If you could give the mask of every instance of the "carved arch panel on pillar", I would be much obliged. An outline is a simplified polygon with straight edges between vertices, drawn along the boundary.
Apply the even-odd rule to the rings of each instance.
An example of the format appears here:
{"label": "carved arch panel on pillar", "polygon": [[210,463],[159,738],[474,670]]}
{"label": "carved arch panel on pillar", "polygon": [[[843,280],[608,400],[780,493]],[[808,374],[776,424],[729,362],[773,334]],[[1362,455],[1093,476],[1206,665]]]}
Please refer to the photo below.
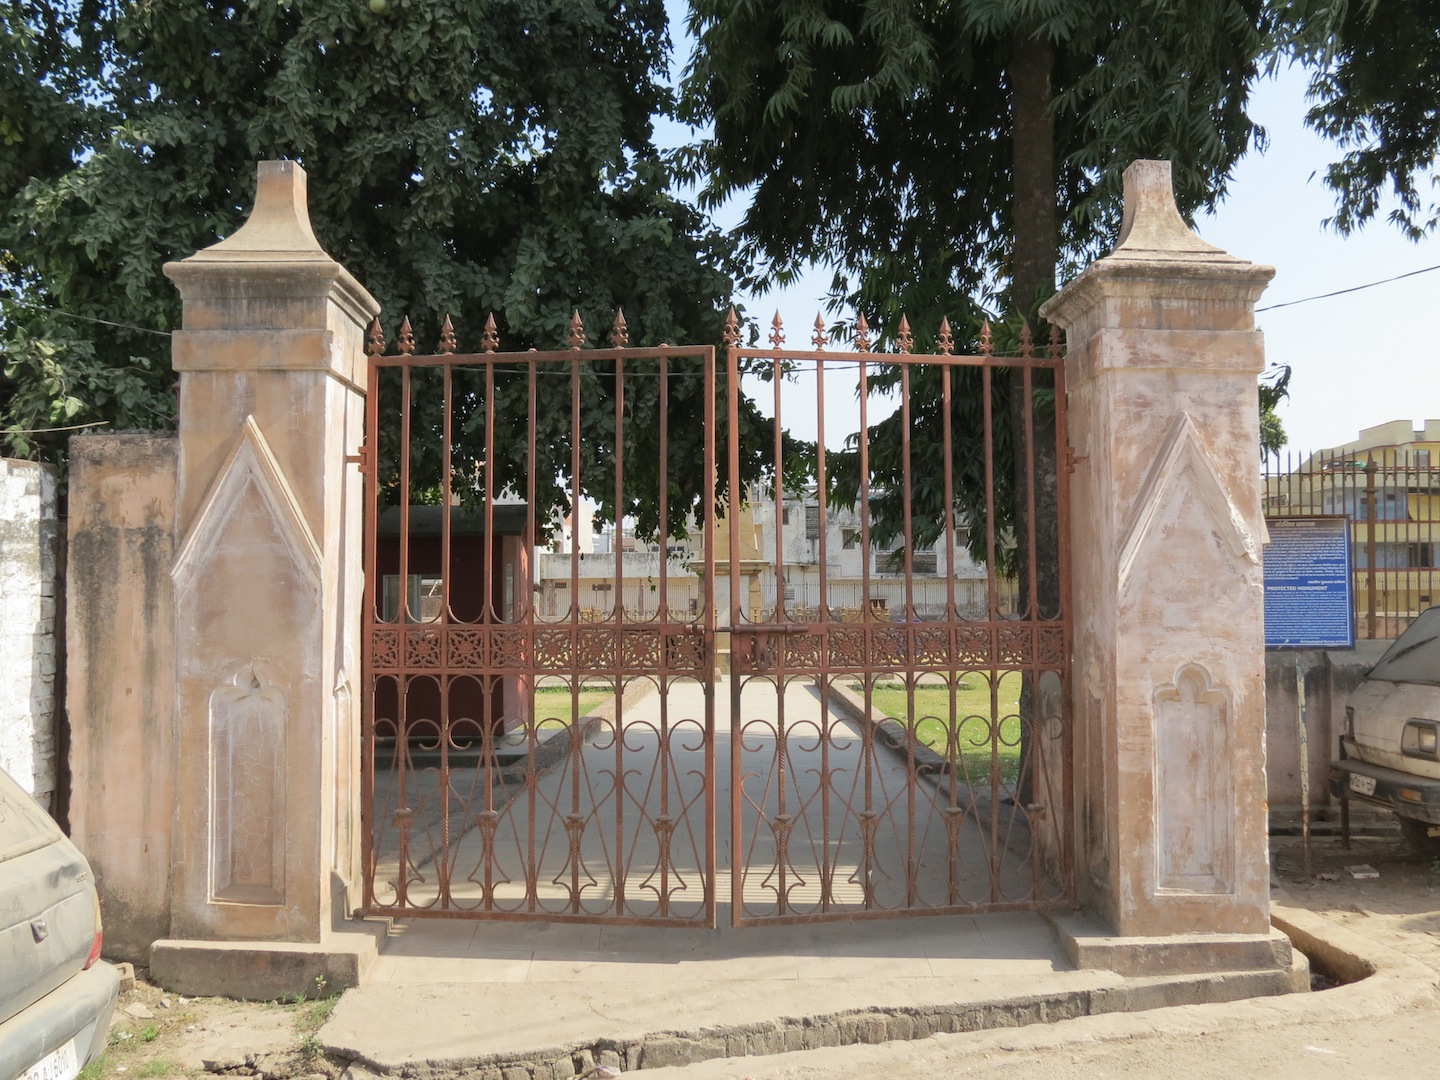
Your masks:
{"label": "carved arch panel on pillar", "polygon": [[1234,801],[1231,759],[1232,700],[1229,690],[1213,683],[1210,672],[1201,664],[1182,664],[1171,683],[1158,687],[1154,695],[1155,805],[1157,809],[1156,884],[1158,894],[1229,894],[1234,891]]}
{"label": "carved arch panel on pillar", "polygon": [[281,690],[253,663],[243,668],[211,694],[209,713],[211,775],[210,896],[217,901],[278,905],[285,901],[286,791],[286,733],[287,703]]}

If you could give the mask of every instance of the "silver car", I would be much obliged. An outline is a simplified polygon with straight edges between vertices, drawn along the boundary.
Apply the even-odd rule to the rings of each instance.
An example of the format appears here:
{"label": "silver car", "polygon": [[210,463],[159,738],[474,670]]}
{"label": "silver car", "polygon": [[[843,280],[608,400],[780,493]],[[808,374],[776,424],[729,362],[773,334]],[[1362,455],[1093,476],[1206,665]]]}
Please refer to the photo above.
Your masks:
{"label": "silver car", "polygon": [[100,959],[102,936],[98,898],[93,875],[84,857],[45,812],[10,776],[0,769],[0,1080],[70,1080],[92,1059],[104,1050],[119,988],[118,971]]}

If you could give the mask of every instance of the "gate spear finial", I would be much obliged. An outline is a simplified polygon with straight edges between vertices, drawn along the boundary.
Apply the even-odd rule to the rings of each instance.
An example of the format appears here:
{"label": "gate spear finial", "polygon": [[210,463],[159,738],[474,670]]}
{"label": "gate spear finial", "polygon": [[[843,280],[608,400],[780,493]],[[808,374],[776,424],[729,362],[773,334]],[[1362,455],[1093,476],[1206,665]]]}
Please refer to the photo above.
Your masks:
{"label": "gate spear finial", "polygon": [[365,351],[368,356],[384,355],[386,345],[380,321],[378,316],[373,319],[368,332]]}
{"label": "gate spear finial", "polygon": [[855,337],[855,349],[860,352],[869,352],[871,344],[868,322],[863,313],[858,314]]}
{"label": "gate spear finial", "polygon": [[574,350],[582,349],[585,344],[585,335],[582,320],[577,308],[573,313],[569,326],[568,343],[570,348]]}
{"label": "gate spear finial", "polygon": [[739,339],[738,318],[735,308],[731,306],[726,316],[724,329],[722,335],[722,344],[728,349],[738,344]]}

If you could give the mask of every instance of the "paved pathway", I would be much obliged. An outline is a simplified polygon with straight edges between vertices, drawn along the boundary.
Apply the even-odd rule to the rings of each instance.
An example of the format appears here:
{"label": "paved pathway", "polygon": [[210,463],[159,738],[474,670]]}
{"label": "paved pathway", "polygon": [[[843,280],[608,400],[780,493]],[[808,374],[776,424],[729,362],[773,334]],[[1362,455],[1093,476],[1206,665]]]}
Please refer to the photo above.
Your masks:
{"label": "paved pathway", "polygon": [[705,1032],[717,1033],[721,1049],[739,1033],[785,1043],[784,1030],[821,1029],[809,1019],[830,1018],[827,1031],[840,1038],[840,1018],[851,1015],[879,1028],[876,1038],[899,1037],[886,1028],[900,1017],[980,1016],[987,1001],[1003,1011],[1018,1002],[1083,1000],[1093,992],[1113,991],[1125,981],[1110,971],[1073,971],[1041,915],[1021,913],[798,926],[792,925],[706,931],[669,928],[412,920],[396,924],[375,969],[362,988],[347,992],[321,1036],[327,1048],[394,1070],[443,1061],[447,1072],[461,1072],[464,1063],[517,1057],[533,1062],[563,1061],[555,1075],[572,1076],[575,1047],[615,1046],[626,1055],[612,1062],[629,1070],[639,1065],[634,1045],[644,1041],[644,1068],[683,1059],[710,1046]]}
{"label": "paved pathway", "polygon": [[[590,740],[543,775],[533,790],[495,785],[490,769],[453,768],[448,813],[442,817],[438,766],[432,763],[407,775],[406,803],[411,807],[407,904],[435,906],[444,885],[453,907],[536,913],[705,921],[705,877],[713,856],[719,922],[731,921],[732,867],[743,865],[744,917],[926,908],[1025,900],[1034,874],[1044,878],[1021,815],[944,774],[908,783],[905,757],[861,738],[857,728],[832,712],[824,716],[812,683],[793,680],[779,696],[769,681],[751,680],[742,688],[740,740],[731,740],[729,680],[721,679],[715,688],[714,739],[706,742],[704,687],[688,679],[628,704],[618,724],[607,720]],[[392,897],[399,874],[398,831],[383,832],[377,892],[382,903]],[[398,799],[392,776],[377,778],[378,819],[387,827]],[[707,807],[706,772],[716,776],[714,807]],[[732,830],[732,811],[740,813],[739,830]]]}

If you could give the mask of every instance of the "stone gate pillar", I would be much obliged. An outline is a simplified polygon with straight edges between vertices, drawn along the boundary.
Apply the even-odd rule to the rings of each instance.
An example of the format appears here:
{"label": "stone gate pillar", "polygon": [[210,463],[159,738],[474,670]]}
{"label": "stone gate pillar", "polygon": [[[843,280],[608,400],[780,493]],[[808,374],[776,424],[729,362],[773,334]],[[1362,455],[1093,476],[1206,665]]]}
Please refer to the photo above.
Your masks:
{"label": "stone gate pillar", "polygon": [[[1071,524],[1077,868],[1081,901],[1122,937],[1167,940],[1163,948],[1100,956],[1078,958],[1122,969],[1274,966],[1270,935],[1264,763],[1264,664],[1257,377],[1263,366],[1263,336],[1254,328],[1254,304],[1274,272],[1207,245],[1185,225],[1174,204],[1169,162],[1139,161],[1126,170],[1124,222],[1116,251],[1089,267],[1041,310],[1045,317],[1068,331],[1069,434],[1073,453]],[[1216,956],[1217,940],[1194,940],[1190,953],[1174,935],[1234,935],[1229,959]]]}
{"label": "stone gate pillar", "polygon": [[366,365],[362,334],[379,305],[316,241],[308,219],[305,172],[292,161],[261,162],[254,208],[246,224],[226,240],[164,268],[183,296],[183,328],[173,335],[173,364],[180,377],[177,543],[174,566],[176,701],[175,817],[170,934],[152,948],[151,965],[159,982],[178,991],[260,997],[315,989],[318,975],[333,989],[354,983],[374,949],[373,936],[344,932],[358,884],[358,703],[362,495],[358,470],[344,460],[362,443]]}

